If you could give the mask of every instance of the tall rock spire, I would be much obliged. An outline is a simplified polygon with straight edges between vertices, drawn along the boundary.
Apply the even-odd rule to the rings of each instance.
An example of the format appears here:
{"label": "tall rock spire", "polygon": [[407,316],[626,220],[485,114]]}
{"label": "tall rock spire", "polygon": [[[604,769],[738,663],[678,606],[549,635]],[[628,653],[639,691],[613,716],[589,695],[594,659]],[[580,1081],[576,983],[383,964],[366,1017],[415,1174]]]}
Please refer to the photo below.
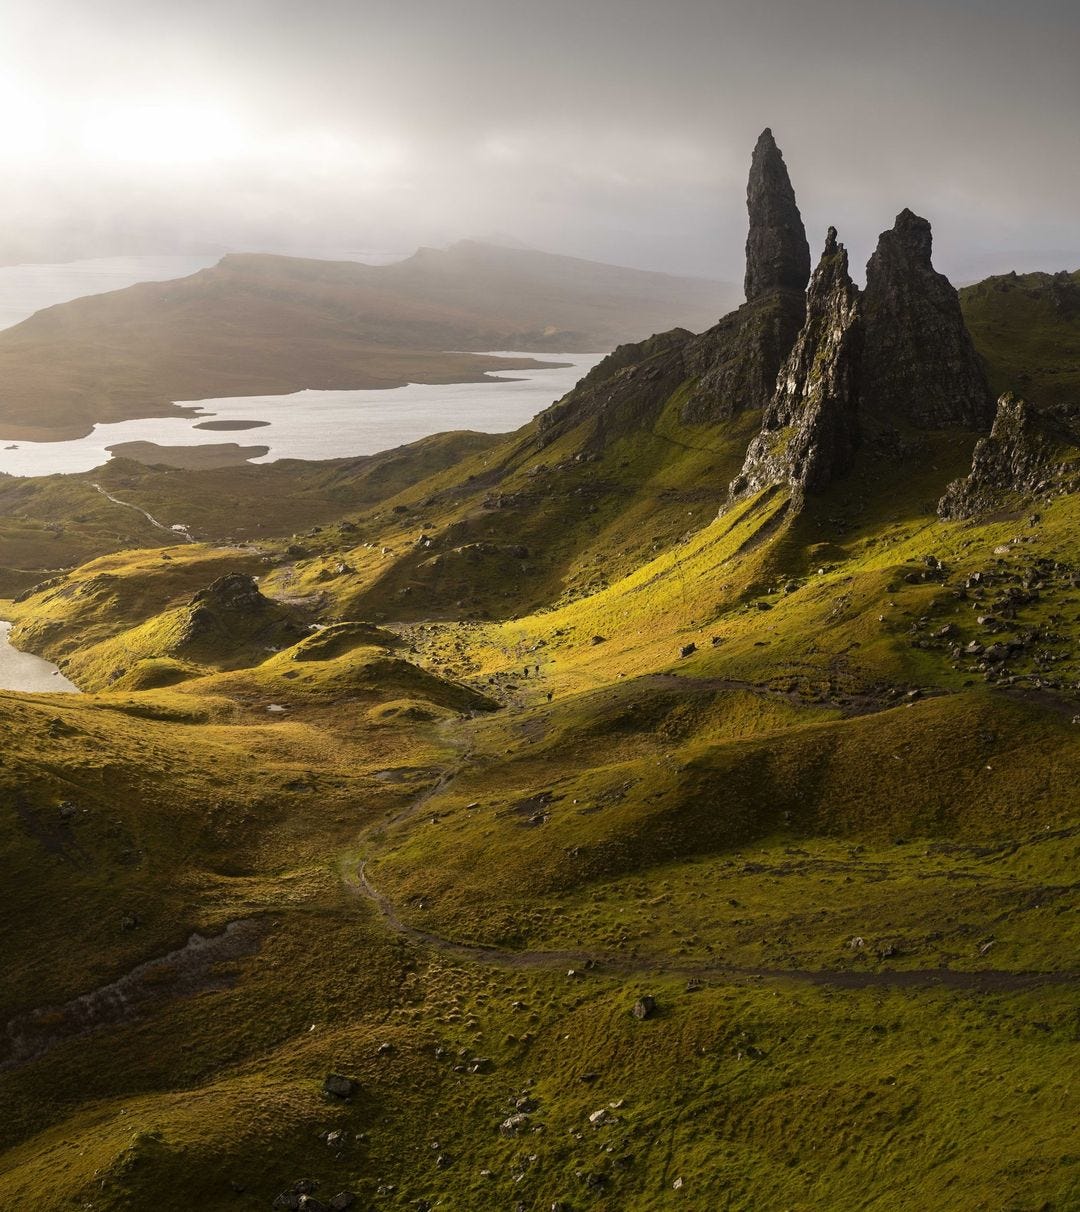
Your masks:
{"label": "tall rock spire", "polygon": [[784,160],[770,129],[766,128],[759,137],[753,153],[747,188],[747,203],[749,215],[749,232],[746,245],[745,295],[749,303],[779,288],[804,291],[809,280],[811,267],[810,253],[804,227]]}
{"label": "tall rock spire", "polygon": [[805,289],[810,275],[810,252],[787,169],[769,129],[764,130],[755,147],[746,191],[750,221],[745,282],[746,303],[707,333],[687,360],[687,372],[697,381],[687,397],[680,417],[687,424],[717,423],[745,411],[765,408],[772,396],[777,376],[803,325],[806,315]]}
{"label": "tall rock spire", "polygon": [[899,420],[922,427],[935,428],[953,426],[988,428],[993,416],[993,401],[979,360],[964,322],[956,289],[931,264],[932,236],[930,223],[907,209],[898,214],[893,228],[881,234],[876,251],[868,262],[865,295],[865,361],[862,388],[862,406],[891,422]]}
{"label": "tall rock spire", "polygon": [[837,242],[835,228],[829,228],[824,251],[808,288],[806,322],[777,379],[775,392],[765,411],[760,435],[750,445],[741,474],[730,487],[733,498],[751,494],[771,485],[788,484],[798,500],[804,493],[820,491],[850,467],[859,441],[858,387],[862,334],[859,318],[859,292],[849,276],[847,250]]}

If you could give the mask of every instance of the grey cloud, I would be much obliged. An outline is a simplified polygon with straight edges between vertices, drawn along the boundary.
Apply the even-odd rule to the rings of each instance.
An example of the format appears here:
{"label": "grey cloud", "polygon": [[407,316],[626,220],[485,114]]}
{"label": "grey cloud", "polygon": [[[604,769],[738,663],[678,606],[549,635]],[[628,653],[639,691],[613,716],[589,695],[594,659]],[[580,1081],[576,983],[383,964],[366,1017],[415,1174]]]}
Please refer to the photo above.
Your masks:
{"label": "grey cloud", "polygon": [[[399,248],[499,232],[554,251],[738,280],[745,223],[742,191],[751,148],[761,127],[771,125],[786,156],[813,244],[835,223],[859,267],[897,211],[907,205],[934,220],[938,264],[958,278],[1060,256],[1080,264],[1076,198],[1080,189],[1080,10],[1071,2],[986,0],[670,0],[552,0],[544,6],[512,0],[326,0],[302,5],[271,0],[191,0],[183,5],[145,0],[43,0],[31,9],[7,0],[1,58],[10,97],[42,103],[43,147],[4,150],[11,172],[0,206],[0,256],[30,241],[46,249],[171,251],[186,247]],[[206,138],[207,156],[187,147],[177,163],[147,152],[145,128],[162,113],[162,141]],[[119,115],[116,146],[108,141],[111,115]],[[95,120],[106,129],[87,142],[86,127]]]}

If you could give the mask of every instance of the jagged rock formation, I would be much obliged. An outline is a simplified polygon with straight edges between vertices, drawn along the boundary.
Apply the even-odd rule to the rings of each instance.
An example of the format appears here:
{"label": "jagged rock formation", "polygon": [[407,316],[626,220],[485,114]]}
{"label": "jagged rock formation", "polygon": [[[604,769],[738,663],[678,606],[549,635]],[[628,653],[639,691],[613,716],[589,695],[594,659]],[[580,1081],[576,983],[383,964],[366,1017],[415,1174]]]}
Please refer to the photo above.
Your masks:
{"label": "jagged rock formation", "polygon": [[958,295],[948,279],[934,270],[931,263],[932,235],[929,222],[906,209],[899,214],[892,229],[881,234],[878,245],[867,266],[867,281],[864,298],[865,351],[862,391],[862,406],[891,422],[901,421],[925,428],[961,427],[986,428],[993,418],[992,399],[982,367],[962,317]]}
{"label": "jagged rock formation", "polygon": [[860,294],[848,275],[847,256],[832,227],[808,294],[806,323],[779,378],[760,433],[749,447],[742,472],[730,487],[734,499],[773,485],[789,484],[799,505],[803,494],[820,491],[851,466],[863,427],[874,426],[896,437],[896,422],[925,428],[986,427],[990,419],[990,398],[985,376],[962,316],[956,290],[931,265],[932,234],[929,222],[905,209],[890,231],[883,233],[868,266],[866,291]]}
{"label": "jagged rock formation", "polygon": [[1076,491],[1080,483],[1080,406],[1061,406],[1041,412],[1012,393],[1005,393],[999,400],[991,434],[979,440],[973,453],[971,474],[950,484],[938,505],[939,516],[947,520],[962,520],[1004,508],[1030,504],[1033,500],[1065,491]]}
{"label": "jagged rock formation", "polygon": [[846,248],[837,242],[835,228],[829,229],[822,257],[808,290],[806,322],[777,380],[775,392],[765,412],[761,434],[750,444],[742,472],[730,486],[733,498],[747,495],[771,485],[789,483],[797,497],[821,489],[850,467],[859,439],[858,406],[858,381],[862,334],[859,318],[859,292],[849,276]]}
{"label": "jagged rock formation", "polygon": [[766,128],[761,134],[754,149],[747,189],[747,202],[750,224],[746,247],[745,295],[749,304],[779,288],[804,292],[810,277],[811,259],[804,227],[784,160],[770,129]]}
{"label": "jagged rock formation", "polygon": [[748,230],[744,284],[747,302],[706,334],[699,345],[688,351],[687,369],[698,378],[698,385],[683,407],[682,418],[686,423],[714,423],[750,409],[762,408],[772,395],[778,373],[806,318],[805,292],[811,269],[809,246],[787,169],[770,129],[764,129],[753,152],[747,188]]}
{"label": "jagged rock formation", "polygon": [[587,417],[594,419],[595,431],[589,445],[595,448],[628,429],[651,423],[676,389],[693,379],[681,406],[680,419],[687,424],[715,424],[748,410],[764,408],[772,395],[777,376],[806,319],[805,289],[810,270],[809,248],[787,170],[770,131],[765,130],[754,151],[746,192],[749,215],[746,274],[747,302],[699,336],[680,328],[617,348],[588,374],[573,392],[541,416],[537,425],[542,447]]}
{"label": "jagged rock formation", "polygon": [[808,298],[803,292],[809,273],[809,250],[788,172],[769,129],[755,147],[748,184],[749,233],[747,242],[746,303],[700,336],[679,329],[619,348],[595,368],[574,391],[540,417],[537,428],[541,447],[588,418],[593,428],[584,449],[594,453],[621,434],[653,424],[678,390],[682,423],[715,425],[746,411],[765,408],[762,432],[752,445],[733,490],[737,496],[769,483],[791,483],[800,493],[817,491],[850,466],[858,442],[859,416],[895,434],[895,426],[989,428],[992,416],[991,399],[983,369],[963,319],[956,290],[931,264],[931,224],[906,209],[882,236],[868,266],[868,283],[862,301],[848,274],[847,257],[832,231]]}

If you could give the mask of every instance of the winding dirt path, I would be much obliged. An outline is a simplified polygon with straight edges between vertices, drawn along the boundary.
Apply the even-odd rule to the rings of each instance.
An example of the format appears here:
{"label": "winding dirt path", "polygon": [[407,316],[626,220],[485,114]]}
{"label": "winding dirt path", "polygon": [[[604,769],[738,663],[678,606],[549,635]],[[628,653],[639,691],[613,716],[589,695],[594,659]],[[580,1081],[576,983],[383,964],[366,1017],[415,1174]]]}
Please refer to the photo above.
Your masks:
{"label": "winding dirt path", "polygon": [[765,980],[792,980],[816,985],[855,989],[876,988],[941,988],[978,991],[982,993],[1020,991],[1047,985],[1080,984],[1080,971],[1033,972],[1000,970],[963,971],[944,968],[904,970],[849,971],[757,968],[728,965],[687,965],[657,957],[632,959],[595,951],[554,951],[512,950],[492,946],[459,943],[403,922],[391,901],[374,887],[366,872],[366,862],[360,862],[348,887],[374,904],[389,929],[413,942],[459,959],[515,969],[579,971],[591,969],[621,975],[669,975],[704,981]]}
{"label": "winding dirt path", "polygon": [[134,510],[142,515],[151,525],[168,534],[175,540],[182,540],[191,543],[197,542],[186,529],[176,530],[162,523],[147,511],[132,503],[123,501],[111,494],[95,481],[90,485],[111,502],[117,505]]}

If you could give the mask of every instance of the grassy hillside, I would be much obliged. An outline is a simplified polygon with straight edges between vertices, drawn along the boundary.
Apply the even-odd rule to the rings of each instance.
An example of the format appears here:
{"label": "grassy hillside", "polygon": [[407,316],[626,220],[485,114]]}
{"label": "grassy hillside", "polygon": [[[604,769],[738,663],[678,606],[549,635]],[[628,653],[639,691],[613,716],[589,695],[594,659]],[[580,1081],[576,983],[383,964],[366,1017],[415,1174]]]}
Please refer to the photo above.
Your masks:
{"label": "grassy hillside", "polygon": [[259,255],[229,255],[214,267],[184,279],[141,285],[48,308],[0,335],[0,374],[5,386],[0,408],[0,438],[52,440],[86,435],[96,422],[176,414],[173,401],[292,392],[302,389],[388,388],[409,383],[478,382],[487,371],[537,365],[529,360],[481,358],[465,351],[500,349],[594,351],[680,323],[705,328],[731,303],[731,289],[716,283],[614,267],[539,253],[464,243],[445,251],[422,250],[408,260],[384,267]]}
{"label": "grassy hillside", "polygon": [[992,386],[998,394],[1010,389],[1038,404],[1069,403],[1080,399],[1080,270],[1072,274],[1010,274],[993,277],[960,291],[965,318],[977,344],[992,368]]}
{"label": "grassy hillside", "polygon": [[173,524],[183,525],[197,539],[234,544],[308,531],[380,499],[496,444],[493,435],[461,432],[440,434],[402,448],[324,465],[285,460],[269,465],[196,470],[154,467],[119,458],[90,473],[25,479],[0,476],[0,594],[12,596],[102,554],[162,543],[183,544],[183,535],[166,534]]}
{"label": "grassy hillside", "polygon": [[[938,498],[970,465],[976,433],[899,430],[886,445],[869,436],[850,475],[795,513],[784,488],[727,505],[726,492],[759,416],[697,426],[681,420],[695,383],[654,379],[647,360],[608,368],[640,377],[632,396],[603,374],[510,439],[452,435],[368,461],[185,473],[114,464],[101,484],[160,519],[190,522],[197,543],[119,545],[5,608],[21,643],[55,659],[92,694],[0,697],[0,824],[7,920],[0,1068],[0,1205],[109,1210],[321,1206],[390,1209],[957,1209],[1080,1208],[1079,1094],[1070,1073],[1080,1028],[1076,867],[1080,838],[1080,496],[1046,491],[960,523],[938,518]],[[1030,300],[1005,291],[1019,362]],[[1037,358],[1049,383],[1073,358],[1066,340]],[[56,478],[34,485],[40,512],[64,507]],[[983,335],[995,378],[1015,364]]]}

